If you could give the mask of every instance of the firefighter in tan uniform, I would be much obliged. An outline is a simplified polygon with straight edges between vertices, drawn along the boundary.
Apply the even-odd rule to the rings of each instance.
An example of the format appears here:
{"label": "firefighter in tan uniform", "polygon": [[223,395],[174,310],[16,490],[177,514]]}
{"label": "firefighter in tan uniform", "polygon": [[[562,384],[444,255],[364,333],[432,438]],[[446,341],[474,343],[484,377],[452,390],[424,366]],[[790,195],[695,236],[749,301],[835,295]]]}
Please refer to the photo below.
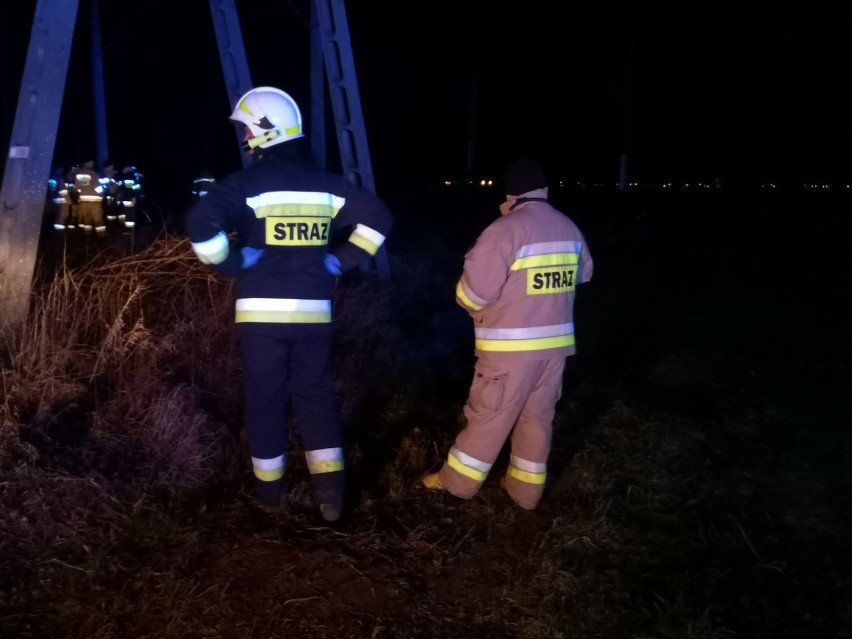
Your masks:
{"label": "firefighter in tan uniform", "polygon": [[463,273],[456,287],[456,301],[473,318],[476,356],[475,372],[464,412],[467,422],[455,440],[440,471],[424,476],[423,483],[428,489],[445,490],[462,499],[472,499],[486,479],[501,449],[511,435],[509,466],[500,483],[515,503],[528,510],[536,507],[543,494],[556,402],[560,399],[565,359],[575,353],[573,310],[576,287],[592,278],[593,262],[585,238],[573,221],[548,203],[548,190],[544,172],[538,161],[523,159],[511,163],[505,174],[506,201],[500,206],[501,217],[488,225],[465,256]]}
{"label": "firefighter in tan uniform", "polygon": [[100,182],[100,177],[95,168],[94,160],[89,160],[73,171],[73,189],[77,195],[75,207],[79,224],[86,234],[91,234],[93,230],[99,236],[106,236],[106,229],[103,206],[104,190]]}

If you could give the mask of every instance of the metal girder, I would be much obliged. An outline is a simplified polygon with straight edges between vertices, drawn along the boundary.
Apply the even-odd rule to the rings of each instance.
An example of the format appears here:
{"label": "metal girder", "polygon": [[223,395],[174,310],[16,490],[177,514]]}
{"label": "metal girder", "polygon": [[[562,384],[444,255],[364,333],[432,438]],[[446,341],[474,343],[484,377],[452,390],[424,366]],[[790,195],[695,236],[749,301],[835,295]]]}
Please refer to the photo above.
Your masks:
{"label": "metal girder", "polygon": [[[237,11],[234,0],[210,0],[210,7],[229,101],[228,108],[235,104],[239,98],[252,88],[251,76],[248,64]],[[249,166],[251,159],[247,152],[242,149],[243,132],[235,127],[235,133],[242,160],[243,167]]]}
{"label": "metal girder", "polygon": [[[344,0],[314,0],[316,26],[324,60],[331,104],[335,122],[343,173],[351,181],[376,193],[375,185],[360,97]],[[382,246],[373,261],[377,274],[383,278],[389,278],[389,266],[384,246]]]}

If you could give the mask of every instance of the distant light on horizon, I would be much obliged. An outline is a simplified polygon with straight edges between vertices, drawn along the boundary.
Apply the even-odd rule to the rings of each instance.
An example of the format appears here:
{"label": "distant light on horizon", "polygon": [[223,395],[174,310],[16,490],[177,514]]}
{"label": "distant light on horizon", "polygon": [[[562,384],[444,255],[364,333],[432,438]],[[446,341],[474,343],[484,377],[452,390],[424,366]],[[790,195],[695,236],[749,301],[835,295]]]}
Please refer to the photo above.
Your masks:
{"label": "distant light on horizon", "polygon": [[[675,182],[671,181],[657,182],[645,182],[633,181],[627,183],[627,188],[639,190],[653,189],[667,191],[681,192],[713,189],[718,190],[723,189],[722,181],[718,178],[711,182],[701,181]],[[584,189],[597,189],[621,188],[619,182],[609,183],[610,182],[557,179],[554,186],[561,189],[569,188]],[[786,190],[800,188],[808,191],[852,191],[852,183],[836,184],[829,182],[806,182],[798,184],[787,184]],[[466,179],[454,179],[449,178],[441,180],[444,187],[463,186],[469,186],[481,188],[491,188],[497,183],[493,178]],[[754,186],[764,191],[784,189],[784,185],[774,182],[760,182]]]}

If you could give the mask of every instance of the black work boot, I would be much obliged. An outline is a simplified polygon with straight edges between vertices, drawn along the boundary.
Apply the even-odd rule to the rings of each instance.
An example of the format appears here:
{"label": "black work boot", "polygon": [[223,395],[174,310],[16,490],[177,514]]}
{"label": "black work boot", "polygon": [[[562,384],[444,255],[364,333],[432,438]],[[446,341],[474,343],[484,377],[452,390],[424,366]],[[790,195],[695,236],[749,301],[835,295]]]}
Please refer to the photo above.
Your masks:
{"label": "black work boot", "polygon": [[318,507],[322,518],[328,522],[337,521],[343,515],[344,492],[345,483],[343,470],[333,472],[310,475],[313,501]]}
{"label": "black work boot", "polygon": [[285,482],[284,477],[271,481],[256,480],[255,493],[257,498],[262,505],[270,507],[280,507],[285,487]]}
{"label": "black work boot", "polygon": [[343,509],[343,502],[334,502],[332,503],[323,503],[319,505],[319,508],[321,515],[325,521],[332,522],[337,521],[341,517]]}

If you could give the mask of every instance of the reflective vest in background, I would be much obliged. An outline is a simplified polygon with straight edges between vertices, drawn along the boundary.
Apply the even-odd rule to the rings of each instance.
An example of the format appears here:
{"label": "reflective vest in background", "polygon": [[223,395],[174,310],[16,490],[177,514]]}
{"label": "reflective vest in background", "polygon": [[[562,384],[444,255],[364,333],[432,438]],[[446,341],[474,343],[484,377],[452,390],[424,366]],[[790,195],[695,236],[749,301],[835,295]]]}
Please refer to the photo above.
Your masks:
{"label": "reflective vest in background", "polygon": [[104,220],[103,203],[103,191],[100,181],[100,177],[94,169],[86,165],[72,169],[73,179],[73,188],[68,188],[78,211],[78,222],[81,228],[87,232],[95,231],[99,234],[105,233],[106,229]]}
{"label": "reflective vest in background", "polygon": [[71,211],[70,206],[70,200],[68,186],[61,171],[49,179],[48,184],[48,195],[50,202],[50,210],[53,216],[53,228],[60,231],[67,229],[72,229],[76,226],[70,216]]}
{"label": "reflective vest in background", "polygon": [[192,190],[193,200],[195,201],[207,194],[209,190],[215,186],[216,182],[215,178],[206,174],[203,174],[193,180],[193,186]]}
{"label": "reflective vest in background", "polygon": [[114,222],[117,218],[117,205],[115,196],[117,191],[117,184],[115,180],[116,173],[112,165],[108,165],[104,168],[102,177],[99,178],[100,191],[103,198],[103,206],[106,219],[109,222]]}
{"label": "reflective vest in background", "polygon": [[137,214],[139,209],[140,201],[143,195],[142,179],[142,175],[135,166],[129,166],[124,168],[122,172],[118,177],[116,181],[117,186],[116,195],[116,199],[119,222],[128,228],[135,227]]}

